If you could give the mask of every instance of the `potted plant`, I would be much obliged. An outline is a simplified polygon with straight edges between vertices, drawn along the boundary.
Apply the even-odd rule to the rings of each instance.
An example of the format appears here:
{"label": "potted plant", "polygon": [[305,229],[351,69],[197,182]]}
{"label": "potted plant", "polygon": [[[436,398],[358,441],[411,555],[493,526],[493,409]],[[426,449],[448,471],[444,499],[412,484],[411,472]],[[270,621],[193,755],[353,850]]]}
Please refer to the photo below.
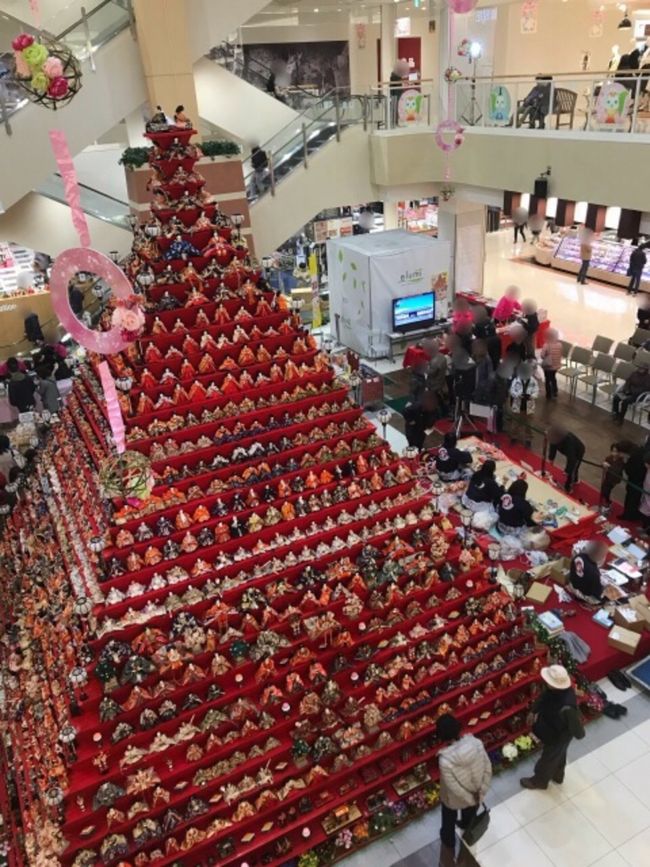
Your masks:
{"label": "potted plant", "polygon": [[228,140],[207,140],[198,144],[198,147],[205,157],[209,157],[212,161],[218,156],[224,156],[229,157],[240,154],[241,150],[240,146],[235,142]]}
{"label": "potted plant", "polygon": [[148,164],[149,158],[150,148],[146,147],[127,147],[123,152],[119,160],[119,165],[124,165],[127,170],[133,170]]}

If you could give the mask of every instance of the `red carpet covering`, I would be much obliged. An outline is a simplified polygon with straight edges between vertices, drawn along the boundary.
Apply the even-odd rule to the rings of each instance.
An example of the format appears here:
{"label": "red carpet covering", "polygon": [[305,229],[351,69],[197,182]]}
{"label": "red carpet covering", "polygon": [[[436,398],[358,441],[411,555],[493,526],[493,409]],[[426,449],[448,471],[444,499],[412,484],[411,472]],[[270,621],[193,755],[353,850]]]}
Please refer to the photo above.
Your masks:
{"label": "red carpet covering", "polygon": [[523,732],[545,650],[537,647],[515,605],[489,582],[479,550],[461,555],[455,533],[434,513],[409,464],[392,453],[350,398],[298,320],[262,288],[240,240],[205,200],[188,133],[153,134],[153,222],[137,232],[127,270],[132,278],[148,277],[146,333],[110,361],[125,419],[128,452],[116,460],[97,372],[98,358],[91,358],[3,533],[1,551],[7,706],[6,769],[20,807],[6,815],[13,828],[11,864],[83,867],[93,865],[182,867],[283,865],[301,858],[300,867],[326,864],[437,802],[435,719],[451,710],[494,751]]}

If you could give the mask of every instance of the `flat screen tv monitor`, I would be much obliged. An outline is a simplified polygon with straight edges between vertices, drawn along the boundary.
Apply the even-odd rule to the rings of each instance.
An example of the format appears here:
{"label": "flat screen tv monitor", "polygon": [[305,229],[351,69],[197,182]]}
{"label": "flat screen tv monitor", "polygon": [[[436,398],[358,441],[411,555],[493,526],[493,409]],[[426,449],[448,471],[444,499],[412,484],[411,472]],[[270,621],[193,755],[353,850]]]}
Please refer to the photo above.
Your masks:
{"label": "flat screen tv monitor", "polygon": [[393,299],[393,331],[398,332],[405,332],[425,328],[433,324],[435,320],[435,297],[433,291],[417,295]]}

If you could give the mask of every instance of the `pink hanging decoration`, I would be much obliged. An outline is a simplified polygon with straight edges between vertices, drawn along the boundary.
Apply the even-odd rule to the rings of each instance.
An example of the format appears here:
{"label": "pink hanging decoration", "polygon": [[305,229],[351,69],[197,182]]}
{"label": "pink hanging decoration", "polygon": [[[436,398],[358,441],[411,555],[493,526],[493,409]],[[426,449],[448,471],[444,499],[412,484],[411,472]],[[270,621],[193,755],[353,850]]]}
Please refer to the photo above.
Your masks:
{"label": "pink hanging decoration", "polygon": [[125,428],[116,388],[110,369],[106,361],[102,361],[97,367],[104,392],[106,401],[108,418],[111,429],[118,454],[124,453],[126,449]]}
{"label": "pink hanging decoration", "polygon": [[[461,146],[464,140],[464,129],[459,123],[454,120],[448,119],[439,123],[435,133],[435,140],[438,147],[445,153],[449,153],[455,150]],[[449,140],[445,137],[452,133],[454,138]]]}
{"label": "pink hanging decoration", "polygon": [[118,298],[125,299],[129,298],[133,292],[130,282],[122,270],[105,255],[92,249],[71,248],[58,255],[51,272],[50,287],[52,306],[62,325],[80,345],[87,349],[104,355],[117,353],[127,347],[131,341],[125,338],[120,327],[112,327],[109,331],[101,332],[90,329],[81,323],[72,310],[69,302],[68,287],[71,280],[79,271],[88,271],[102,278]]}
{"label": "pink hanging decoration", "polygon": [[35,25],[37,29],[41,30],[41,12],[39,0],[29,0],[30,8]]}
{"label": "pink hanging decoration", "polygon": [[59,170],[63,179],[66,200],[71,210],[73,223],[78,234],[81,246],[90,247],[90,235],[85,215],[81,207],[80,195],[75,168],[69,149],[65,133],[59,130],[51,130],[49,133],[51,144]]}
{"label": "pink hanging decoration", "polygon": [[469,12],[476,7],[478,0],[447,0],[447,6],[456,13],[461,14]]}

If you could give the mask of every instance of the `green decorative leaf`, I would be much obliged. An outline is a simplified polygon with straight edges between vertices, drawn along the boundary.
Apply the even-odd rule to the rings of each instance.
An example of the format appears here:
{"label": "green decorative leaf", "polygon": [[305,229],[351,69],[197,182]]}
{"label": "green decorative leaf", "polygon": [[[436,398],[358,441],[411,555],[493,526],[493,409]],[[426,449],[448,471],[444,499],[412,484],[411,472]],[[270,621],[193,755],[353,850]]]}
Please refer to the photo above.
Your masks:
{"label": "green decorative leaf", "polygon": [[338,255],[339,262],[342,262],[343,260],[343,251],[341,250],[339,250]]}
{"label": "green decorative leaf", "polygon": [[357,281],[355,277],[353,280],[353,288],[356,289],[357,287]]}
{"label": "green decorative leaf", "polygon": [[356,271],[357,270],[357,266],[353,261],[349,263],[352,270]]}
{"label": "green decorative leaf", "polygon": [[342,281],[345,281],[347,278],[347,272],[344,272],[342,276]]}

